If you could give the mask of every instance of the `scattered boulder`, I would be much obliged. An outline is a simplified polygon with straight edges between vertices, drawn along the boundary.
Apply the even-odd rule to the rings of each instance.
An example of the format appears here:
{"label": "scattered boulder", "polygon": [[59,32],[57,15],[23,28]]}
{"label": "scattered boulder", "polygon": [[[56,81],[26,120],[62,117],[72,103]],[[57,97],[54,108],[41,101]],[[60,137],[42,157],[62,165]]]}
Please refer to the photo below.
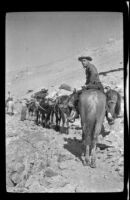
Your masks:
{"label": "scattered boulder", "polygon": [[17,163],[16,164],[16,169],[17,173],[22,173],[24,171],[25,167],[25,165],[19,162]]}
{"label": "scattered boulder", "polygon": [[21,182],[21,175],[16,172],[14,174],[13,172],[10,178],[14,185],[15,186],[19,183]]}
{"label": "scattered boulder", "polygon": [[59,175],[58,174],[58,173],[53,171],[53,169],[49,168],[48,167],[45,171],[44,175],[47,177],[51,177]]}
{"label": "scattered boulder", "polygon": [[29,188],[29,192],[35,192],[33,193],[40,192],[46,192],[46,189],[42,186],[40,185],[38,181],[34,181],[30,186]]}

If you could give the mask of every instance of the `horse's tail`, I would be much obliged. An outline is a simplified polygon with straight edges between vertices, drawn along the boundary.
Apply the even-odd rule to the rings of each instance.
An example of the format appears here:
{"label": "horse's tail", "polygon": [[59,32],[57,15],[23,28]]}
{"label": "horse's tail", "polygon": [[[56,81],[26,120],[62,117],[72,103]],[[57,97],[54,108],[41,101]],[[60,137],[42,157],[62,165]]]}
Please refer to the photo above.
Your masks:
{"label": "horse's tail", "polygon": [[115,114],[118,116],[120,114],[121,108],[121,96],[117,91],[117,100],[115,108]]}
{"label": "horse's tail", "polygon": [[[92,141],[92,138],[94,138],[94,136],[96,124],[97,121],[92,119],[93,120],[88,120],[87,123],[84,123],[83,127],[83,131],[82,140],[84,141],[84,145],[85,143],[89,145],[90,145]],[[85,139],[86,137],[86,141]]]}

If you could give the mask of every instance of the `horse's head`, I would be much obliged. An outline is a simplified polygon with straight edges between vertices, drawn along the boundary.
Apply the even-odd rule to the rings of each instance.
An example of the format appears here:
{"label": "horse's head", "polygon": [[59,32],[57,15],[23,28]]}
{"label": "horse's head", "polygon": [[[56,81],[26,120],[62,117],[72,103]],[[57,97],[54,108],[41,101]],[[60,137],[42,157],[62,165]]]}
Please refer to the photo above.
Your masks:
{"label": "horse's head", "polygon": [[69,97],[68,100],[68,106],[71,108],[75,108],[77,105],[78,98],[78,94],[75,88],[73,92]]}
{"label": "horse's head", "polygon": [[[121,106],[121,97],[119,93],[116,91],[111,89],[107,91],[106,94],[106,98],[107,104],[106,108],[107,106],[106,112],[106,116],[109,123],[114,123],[114,119],[119,115]],[[110,116],[111,114],[111,118]]]}
{"label": "horse's head", "polygon": [[114,124],[114,117],[115,103],[113,102],[109,102],[108,100],[106,107],[106,117],[109,124],[110,125]]}

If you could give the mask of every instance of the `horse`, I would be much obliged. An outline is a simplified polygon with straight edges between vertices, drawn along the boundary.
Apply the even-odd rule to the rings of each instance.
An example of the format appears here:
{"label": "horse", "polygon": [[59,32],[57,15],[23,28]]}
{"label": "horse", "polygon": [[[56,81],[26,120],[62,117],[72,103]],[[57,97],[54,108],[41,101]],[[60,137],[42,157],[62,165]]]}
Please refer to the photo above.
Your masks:
{"label": "horse", "polygon": [[71,94],[69,100],[69,104],[71,104],[77,109],[81,119],[82,135],[82,141],[85,148],[84,149],[84,154],[83,165],[88,165],[95,169],[96,165],[96,146],[97,140],[102,128],[104,119],[105,118],[106,108],[106,96],[101,90],[93,89],[87,89],[89,90],[82,89],[84,90],[79,90],[77,93],[76,91]]}
{"label": "horse", "polygon": [[[109,125],[115,124],[114,123],[115,119],[120,115],[121,107],[121,95],[117,91],[112,89],[108,86],[107,85],[104,89],[104,90],[105,91],[101,90],[106,96],[107,101],[106,106],[106,115],[105,115]],[[76,90],[78,91],[74,90],[73,92],[70,96],[70,102],[72,109],[73,107],[72,111],[75,110],[76,110],[77,114],[79,115],[78,107],[77,104],[78,106],[79,95],[83,92],[81,91],[86,90],[86,87],[82,87],[82,89],[80,90]],[[90,88],[93,89],[97,89],[95,88]]]}
{"label": "horse", "polygon": [[[118,118],[119,115],[121,110],[121,96],[117,91],[110,88],[106,91],[105,95],[106,93],[107,102],[107,106],[106,117],[108,121],[108,122],[111,126],[113,124],[115,119]],[[109,114],[110,112],[112,117],[109,117]]]}
{"label": "horse", "polygon": [[32,117],[35,116],[36,108],[37,108],[34,100],[27,103],[28,114],[28,117]]}
{"label": "horse", "polygon": [[41,124],[43,127],[50,128],[50,117],[52,110],[52,105],[49,105],[48,101],[45,99],[40,99],[39,102],[37,100],[36,107],[37,105],[36,114],[36,119],[35,121],[38,126],[39,122],[39,118],[41,118]]}
{"label": "horse", "polygon": [[55,116],[56,120],[56,130],[59,130],[60,124],[62,120],[62,131],[64,128],[65,123],[66,121],[67,129],[67,135],[68,133],[69,123],[67,119],[70,114],[71,110],[71,109],[68,104],[69,96],[67,95],[64,95],[57,97],[55,101],[55,103],[53,107],[52,116],[56,115]]}
{"label": "horse", "polygon": [[[99,133],[100,134],[105,116],[106,110],[106,97],[104,93],[99,90],[92,89],[88,89],[90,90],[83,91],[79,97],[79,101],[78,106],[81,119],[81,124],[83,136],[83,142],[85,146],[85,158],[83,162],[84,165],[89,165],[93,168],[97,167],[96,166],[96,145],[98,137]],[[91,159],[90,161],[90,157],[91,155]]]}

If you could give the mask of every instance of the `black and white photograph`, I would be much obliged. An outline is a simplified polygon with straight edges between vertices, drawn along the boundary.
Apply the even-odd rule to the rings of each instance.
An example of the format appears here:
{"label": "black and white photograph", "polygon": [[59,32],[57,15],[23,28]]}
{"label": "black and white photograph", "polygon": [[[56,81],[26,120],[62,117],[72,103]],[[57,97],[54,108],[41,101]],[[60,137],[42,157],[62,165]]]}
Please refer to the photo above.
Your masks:
{"label": "black and white photograph", "polygon": [[63,12],[59,11],[53,12],[6,12],[5,51],[6,51],[5,68],[5,122],[6,130],[5,134],[6,184],[6,191],[10,193],[89,193],[122,192],[124,188],[124,104],[127,104],[124,100],[124,85],[123,32],[123,13],[119,12],[81,12],[77,11],[73,12]]}

